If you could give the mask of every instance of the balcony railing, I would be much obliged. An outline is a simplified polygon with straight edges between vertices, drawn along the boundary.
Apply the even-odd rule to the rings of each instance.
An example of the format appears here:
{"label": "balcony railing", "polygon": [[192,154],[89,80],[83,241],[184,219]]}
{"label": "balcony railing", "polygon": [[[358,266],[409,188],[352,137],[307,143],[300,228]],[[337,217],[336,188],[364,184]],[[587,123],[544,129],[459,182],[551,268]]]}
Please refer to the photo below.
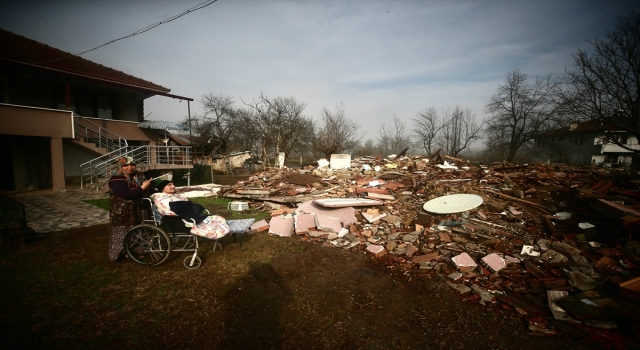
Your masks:
{"label": "balcony railing", "polygon": [[96,147],[105,149],[107,153],[115,151],[128,146],[126,139],[104,128],[85,118],[74,113],[74,121],[75,137],[77,140],[81,140],[86,143],[93,143]]}
{"label": "balcony railing", "polygon": [[[632,153],[633,151],[624,148],[612,143],[602,145],[601,153]],[[638,144],[626,144],[625,146],[633,150],[640,150],[640,145]]]}
{"label": "balcony railing", "polygon": [[103,187],[106,183],[111,175],[117,170],[117,161],[123,157],[132,157],[136,163],[139,171],[144,171],[161,167],[168,168],[175,166],[188,166],[192,165],[191,152],[191,146],[164,146],[147,145],[143,146],[134,146],[124,147],[80,165],[80,170],[81,188],[92,187],[97,190]]}

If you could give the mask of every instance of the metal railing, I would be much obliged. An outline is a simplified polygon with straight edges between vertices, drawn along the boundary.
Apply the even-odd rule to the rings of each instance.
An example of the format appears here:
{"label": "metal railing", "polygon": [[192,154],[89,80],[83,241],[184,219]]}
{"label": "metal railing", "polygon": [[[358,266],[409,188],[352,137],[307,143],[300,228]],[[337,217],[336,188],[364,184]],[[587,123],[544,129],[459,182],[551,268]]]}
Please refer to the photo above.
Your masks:
{"label": "metal railing", "polygon": [[115,151],[128,146],[126,139],[99,125],[94,123],[86,118],[78,115],[74,113],[74,121],[75,137],[77,140],[81,140],[86,143],[92,143],[96,145],[96,147],[106,149],[107,153]]}
{"label": "metal railing", "polygon": [[125,157],[132,157],[138,166],[138,171],[145,171],[158,166],[186,166],[192,164],[191,153],[191,146],[166,146],[146,145],[144,146],[134,146],[124,147],[84,163],[80,165],[80,173],[81,189],[89,186],[93,187],[97,190],[108,181],[109,177],[117,170],[117,163],[120,158]]}

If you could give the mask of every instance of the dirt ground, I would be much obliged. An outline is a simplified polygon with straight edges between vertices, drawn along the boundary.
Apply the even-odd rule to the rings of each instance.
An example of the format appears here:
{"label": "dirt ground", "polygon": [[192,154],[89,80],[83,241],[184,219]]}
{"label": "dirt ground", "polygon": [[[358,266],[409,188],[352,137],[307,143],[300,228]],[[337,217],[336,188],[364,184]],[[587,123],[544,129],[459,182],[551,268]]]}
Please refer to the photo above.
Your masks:
{"label": "dirt ground", "polygon": [[108,225],[63,231],[13,251],[2,251],[0,263],[1,295],[0,332],[5,348],[99,348],[266,349],[562,349],[631,348],[625,339],[612,337],[610,333],[584,333],[583,337],[566,335],[546,336],[532,334],[522,319],[499,310],[489,311],[453,291],[438,277],[408,278],[375,263],[366,255],[303,241],[297,238],[280,238],[261,233],[223,238],[223,252],[208,251],[209,243],[204,243],[199,254],[204,261],[198,270],[186,270],[181,263],[187,253],[173,253],[163,265],[150,268],[125,260],[114,263],[107,262]]}

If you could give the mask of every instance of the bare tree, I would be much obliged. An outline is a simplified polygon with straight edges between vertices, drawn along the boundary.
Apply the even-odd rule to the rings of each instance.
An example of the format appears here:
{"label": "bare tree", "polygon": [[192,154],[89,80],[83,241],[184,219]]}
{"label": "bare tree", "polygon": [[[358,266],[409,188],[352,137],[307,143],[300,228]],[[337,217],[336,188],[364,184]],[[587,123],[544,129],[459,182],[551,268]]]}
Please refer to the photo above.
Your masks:
{"label": "bare tree", "polygon": [[235,123],[235,117],[234,102],[232,97],[219,93],[210,92],[202,95],[198,101],[203,106],[204,114],[200,115],[194,115],[192,118],[192,129],[199,135],[201,139],[208,141],[208,148],[209,152],[213,151],[221,153],[225,152],[234,131]]}
{"label": "bare tree", "polygon": [[346,150],[352,150],[359,142],[362,136],[358,134],[359,125],[345,116],[344,107],[343,102],[336,105],[334,112],[323,106],[321,113],[321,120],[319,128],[315,132],[314,142],[313,146],[314,150],[322,154],[328,159],[333,154],[342,152]]}
{"label": "bare tree", "polygon": [[[578,53],[573,55],[575,67],[573,71],[568,72],[566,80],[568,89],[563,96],[569,112],[583,120],[598,120],[603,131],[609,131],[624,132],[640,141],[640,14],[632,13],[627,18],[619,18],[613,32],[608,31],[604,40],[599,39],[587,40],[593,50],[578,49]],[[640,149],[625,142],[626,138],[611,137],[612,133],[605,134],[607,141],[633,152],[640,153]]]}
{"label": "bare tree", "polygon": [[416,117],[413,118],[413,122],[414,128],[413,133],[416,137],[419,143],[424,149],[427,154],[430,155],[436,150],[434,149],[437,137],[442,129],[445,127],[446,123],[436,111],[434,107],[429,107],[417,113]]}
{"label": "bare tree", "polygon": [[367,139],[363,144],[359,143],[355,148],[354,153],[355,155],[366,156],[371,156],[379,154],[378,149],[372,139]]}
{"label": "bare tree", "polygon": [[231,143],[241,150],[249,150],[257,154],[261,154],[261,147],[260,128],[253,122],[257,119],[253,113],[253,110],[248,108],[239,108],[235,110],[236,119],[235,128],[234,126],[235,131],[232,137]]}
{"label": "bare tree", "polygon": [[310,147],[313,136],[313,124],[312,120],[303,116],[302,113],[305,107],[304,103],[298,101],[293,97],[282,97],[270,98],[262,93],[259,98],[248,103],[243,101],[248,108],[252,111],[246,114],[252,119],[246,121],[254,124],[254,132],[260,143],[261,150],[260,152],[267,162],[271,155],[274,157],[279,153],[284,151],[287,157],[294,147],[302,148],[306,147]]}
{"label": "bare tree", "polygon": [[550,75],[544,78],[536,77],[532,83],[529,76],[515,69],[507,74],[504,85],[499,86],[497,92],[491,96],[489,101],[485,108],[487,113],[491,115],[487,122],[487,137],[498,137],[505,141],[501,145],[507,149],[507,161],[512,162],[518,151],[523,145],[532,141],[534,136],[554,126],[557,121],[559,105],[557,94],[560,84],[559,80],[554,78]]}
{"label": "bare tree", "polygon": [[455,106],[452,110],[446,112],[445,117],[446,121],[443,125],[440,133],[439,140],[440,148],[447,154],[455,157],[461,152],[469,147],[472,143],[480,138],[480,132],[483,123],[478,123],[476,115],[468,108],[463,109],[459,106]]}
{"label": "bare tree", "polygon": [[392,119],[392,123],[390,127],[388,127],[383,123],[380,129],[378,139],[378,144],[381,152],[385,155],[393,154],[400,151],[407,146],[411,144],[410,138],[406,129],[406,125],[403,120],[394,114]]}

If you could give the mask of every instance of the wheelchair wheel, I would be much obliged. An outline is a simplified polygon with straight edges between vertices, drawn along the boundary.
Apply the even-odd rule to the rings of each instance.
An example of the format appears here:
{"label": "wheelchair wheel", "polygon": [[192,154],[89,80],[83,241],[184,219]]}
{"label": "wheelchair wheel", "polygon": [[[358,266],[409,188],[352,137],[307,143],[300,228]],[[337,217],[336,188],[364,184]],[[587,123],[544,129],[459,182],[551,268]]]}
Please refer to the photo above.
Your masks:
{"label": "wheelchair wheel", "polygon": [[212,241],[210,250],[213,252],[222,252],[223,248],[223,247],[219,242],[218,244],[217,240],[213,242]]}
{"label": "wheelchair wheel", "polygon": [[[184,266],[188,269],[196,269],[200,267],[201,265],[201,259],[197,256],[195,256],[195,258],[191,255],[185,258],[183,262]],[[192,259],[193,257],[193,264],[191,264]]]}
{"label": "wheelchair wheel", "polygon": [[125,251],[131,260],[139,264],[151,266],[155,266],[164,262],[168,257],[172,249],[168,235],[158,227],[149,225],[139,225],[132,228],[126,235],[124,241]]}

